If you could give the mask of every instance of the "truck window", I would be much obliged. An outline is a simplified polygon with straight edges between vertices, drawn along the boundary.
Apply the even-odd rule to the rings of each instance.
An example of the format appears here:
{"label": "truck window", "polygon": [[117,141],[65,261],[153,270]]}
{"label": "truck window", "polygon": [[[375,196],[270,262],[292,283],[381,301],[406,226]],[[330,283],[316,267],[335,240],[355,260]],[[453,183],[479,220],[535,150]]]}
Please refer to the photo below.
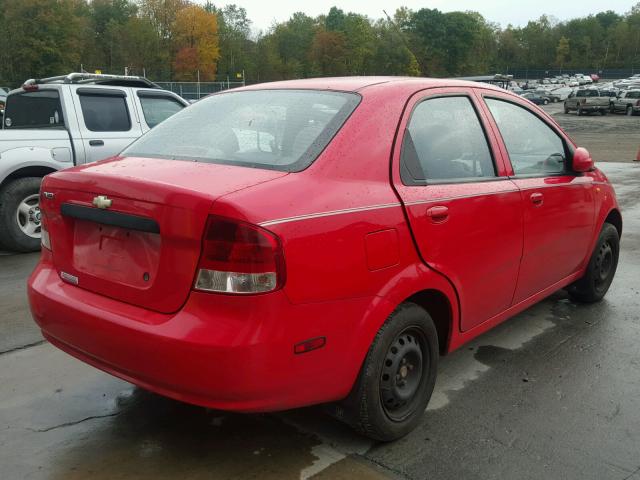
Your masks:
{"label": "truck window", "polygon": [[4,120],[4,128],[9,129],[50,128],[64,129],[65,125],[58,90],[39,90],[39,91],[15,93],[7,97]]}
{"label": "truck window", "polygon": [[125,96],[80,94],[79,97],[85,124],[88,130],[98,132],[129,131],[131,128],[131,124]]}
{"label": "truck window", "polygon": [[592,90],[580,90],[576,93],[576,97],[597,97],[599,96],[598,91]]}
{"label": "truck window", "polygon": [[184,108],[184,105],[169,97],[151,96],[146,96],[139,95],[140,101],[145,119],[148,126],[152,128],[163,121]]}

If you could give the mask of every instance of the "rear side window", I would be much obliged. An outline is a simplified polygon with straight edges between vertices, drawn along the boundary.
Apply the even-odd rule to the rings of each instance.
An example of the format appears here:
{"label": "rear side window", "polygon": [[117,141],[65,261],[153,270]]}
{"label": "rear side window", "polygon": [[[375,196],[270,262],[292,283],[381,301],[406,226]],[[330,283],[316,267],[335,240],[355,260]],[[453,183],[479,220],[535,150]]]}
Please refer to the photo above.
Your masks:
{"label": "rear side window", "polygon": [[580,90],[576,93],[576,97],[598,97],[599,95],[598,91],[594,90]]}
{"label": "rear side window", "polygon": [[403,183],[410,185],[415,184],[423,184],[430,180],[441,181],[495,177],[496,173],[491,153],[479,119],[469,98],[461,96],[434,98],[423,101],[415,107],[404,136],[401,155],[401,174]]}
{"label": "rear side window", "polygon": [[7,98],[4,120],[4,125],[6,129],[49,128],[56,128],[60,129],[65,127],[59,94],[57,90],[38,90],[40,91],[16,93],[11,95]]}
{"label": "rear side window", "polygon": [[565,172],[565,148],[563,140],[555,131],[539,118],[528,110],[512,103],[495,99],[486,99],[487,104],[495,120],[506,147],[515,175],[540,175]]}
{"label": "rear side window", "polygon": [[183,109],[184,105],[169,97],[161,96],[152,96],[140,95],[139,97],[146,123],[151,129],[171,116]]}
{"label": "rear side window", "polygon": [[312,163],[327,145],[359,103],[360,96],[354,93],[308,90],[254,90],[222,93],[205,98],[176,114],[136,141],[121,154],[126,155],[238,165],[286,171],[300,171]]}
{"label": "rear side window", "polygon": [[88,130],[96,132],[104,132],[129,131],[131,128],[131,123],[125,97],[119,95],[79,94],[80,103],[85,124]]}

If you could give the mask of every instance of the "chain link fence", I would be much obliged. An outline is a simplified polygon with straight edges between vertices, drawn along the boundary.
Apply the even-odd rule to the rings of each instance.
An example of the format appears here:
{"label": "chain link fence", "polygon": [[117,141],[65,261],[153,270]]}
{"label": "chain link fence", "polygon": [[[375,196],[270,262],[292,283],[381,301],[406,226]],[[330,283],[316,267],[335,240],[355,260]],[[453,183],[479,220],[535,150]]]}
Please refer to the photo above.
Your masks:
{"label": "chain link fence", "polygon": [[173,92],[188,100],[197,100],[207,95],[229,89],[240,87],[245,85],[244,81],[219,81],[217,82],[154,82],[162,88]]}

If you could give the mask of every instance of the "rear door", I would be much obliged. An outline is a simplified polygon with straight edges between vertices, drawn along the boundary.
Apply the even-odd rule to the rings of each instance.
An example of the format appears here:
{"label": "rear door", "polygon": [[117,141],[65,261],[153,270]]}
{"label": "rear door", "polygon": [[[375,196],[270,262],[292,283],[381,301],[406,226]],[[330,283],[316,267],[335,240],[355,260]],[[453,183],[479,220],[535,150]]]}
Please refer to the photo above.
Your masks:
{"label": "rear door", "polygon": [[134,100],[141,122],[140,122],[143,133],[145,133],[149,130],[187,106],[183,100],[179,99],[176,95],[169,92],[158,90],[135,90]]}
{"label": "rear door", "polygon": [[459,294],[461,310],[461,328],[465,331],[506,310],[511,304],[517,278],[523,242],[521,200],[518,188],[504,175],[504,166],[494,148],[495,139],[490,131],[483,128],[484,113],[478,109],[471,88],[430,89],[417,94],[410,100],[401,124],[399,140],[394,155],[393,183],[404,205],[417,246],[424,262],[450,279]]}
{"label": "rear door", "polygon": [[131,89],[123,87],[104,87],[78,86],[72,96],[86,156],[86,162],[97,161],[114,155],[120,152],[134,140],[142,135],[142,130],[131,95]]}
{"label": "rear door", "polygon": [[580,269],[586,259],[594,228],[594,191],[593,179],[588,175],[572,173],[568,160],[570,146],[558,128],[524,102],[497,92],[485,92],[484,101],[502,140],[501,147],[510,161],[510,177],[522,193],[524,220],[524,245],[522,261],[514,302],[518,303],[556,284]]}

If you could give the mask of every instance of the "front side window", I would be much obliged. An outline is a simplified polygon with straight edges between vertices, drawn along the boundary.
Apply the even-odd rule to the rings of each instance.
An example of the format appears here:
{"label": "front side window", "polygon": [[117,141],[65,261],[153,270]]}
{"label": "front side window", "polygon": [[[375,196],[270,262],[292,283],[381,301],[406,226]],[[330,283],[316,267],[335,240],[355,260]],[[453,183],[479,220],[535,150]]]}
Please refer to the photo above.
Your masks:
{"label": "front side window", "polygon": [[506,101],[487,98],[486,102],[499,129],[505,145],[515,174],[520,175],[536,175],[560,173],[565,172],[565,148],[564,143],[560,136],[542,120],[525,108]]}
{"label": "front side window", "polygon": [[80,94],[79,97],[85,124],[88,130],[96,132],[108,132],[129,131],[131,128],[131,123],[125,97],[118,95],[100,95]]}
{"label": "front side window", "polygon": [[227,164],[287,171],[299,171],[311,164],[331,140],[360,101],[360,96],[354,93],[308,90],[257,90],[232,92],[214,95],[201,100],[171,117],[140,138],[124,151],[122,155]]}
{"label": "front side window", "polygon": [[65,127],[59,94],[57,90],[39,90],[39,91],[15,93],[7,97],[4,119],[4,128],[9,129],[48,128],[54,128],[61,129]]}
{"label": "front side window", "polygon": [[169,97],[155,96],[141,96],[139,98],[147,125],[152,128],[184,108],[184,105]]}
{"label": "front side window", "polygon": [[408,185],[425,183],[431,180],[437,181],[460,180],[495,177],[496,173],[491,153],[479,119],[470,99],[466,96],[433,98],[423,101],[415,107],[404,135],[401,157],[401,173],[403,182]]}

